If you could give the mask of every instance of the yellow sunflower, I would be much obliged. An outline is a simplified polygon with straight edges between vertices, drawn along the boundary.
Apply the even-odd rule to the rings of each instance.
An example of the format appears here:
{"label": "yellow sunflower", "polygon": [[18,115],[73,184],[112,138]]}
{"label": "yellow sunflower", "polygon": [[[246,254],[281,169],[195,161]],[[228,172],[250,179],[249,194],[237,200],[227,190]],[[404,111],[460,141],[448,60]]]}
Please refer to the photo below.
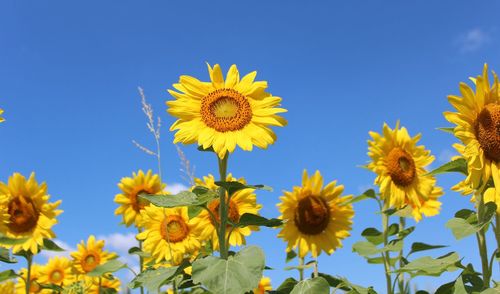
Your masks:
{"label": "yellow sunflower", "polygon": [[137,239],[143,241],[143,250],[148,253],[158,262],[165,260],[170,261],[175,264],[180,263],[186,254],[190,254],[198,251],[201,245],[199,238],[201,232],[201,228],[191,220],[189,220],[187,207],[167,208],[162,208],[154,206],[147,206],[142,213],[143,216],[141,225],[145,230],[137,235]]}
{"label": "yellow sunflower", "polygon": [[1,116],[3,114],[4,110],[2,109],[0,109],[0,123],[1,122],[5,121],[6,120],[2,117]]}
{"label": "yellow sunflower", "polygon": [[431,205],[439,210],[439,207],[433,202],[427,202],[433,194],[434,200],[443,194],[441,189],[435,189],[436,180],[433,176],[427,175],[426,167],[434,161],[434,157],[430,153],[423,145],[416,146],[421,137],[421,133],[411,138],[406,128],[399,128],[399,121],[395,128],[391,129],[386,123],[383,127],[383,133],[369,132],[374,141],[368,141],[369,149],[368,154],[372,160],[366,167],[377,174],[375,181],[376,185],[380,186],[381,199],[385,201],[388,206],[399,208],[409,205],[425,214],[425,210],[429,214],[429,210],[422,209],[423,204]]}
{"label": "yellow sunflower", "polygon": [[494,80],[491,86],[488,75],[488,67],[485,63],[482,76],[470,79],[474,82],[476,89],[475,93],[470,86],[464,83],[460,83],[460,91],[462,96],[449,95],[448,100],[458,112],[445,112],[444,115],[448,121],[456,125],[454,128],[454,134],[464,145],[458,144],[454,146],[467,162],[468,174],[467,178],[464,180],[464,184],[476,190],[482,189],[487,182],[492,177],[496,187],[500,186],[500,136],[497,130],[500,128],[500,95],[498,83],[498,77],[494,73]]}
{"label": "yellow sunflower", "polygon": [[117,258],[117,255],[103,250],[105,244],[105,240],[96,240],[92,234],[88,239],[87,244],[83,241],[77,245],[77,251],[70,254],[73,259],[73,265],[78,273],[85,274],[92,271],[99,265],[103,264],[112,259]]}
{"label": "yellow sunflower", "polygon": [[[32,264],[31,268],[30,277],[30,287],[29,292],[32,293],[42,293],[44,292],[42,288],[41,288],[39,284],[39,280],[41,273],[42,266],[37,264]],[[26,268],[22,268],[19,273],[22,278],[19,278],[16,285],[16,293],[25,293],[26,285],[25,281],[27,278],[27,272]],[[0,293],[4,293],[2,292],[0,291]]]}
{"label": "yellow sunflower", "polygon": [[5,294],[14,294],[16,289],[14,281],[10,280],[7,281],[2,283],[0,283],[0,293]]}
{"label": "yellow sunflower", "polygon": [[129,226],[133,223],[137,226],[141,221],[141,212],[144,208],[144,207],[149,205],[149,201],[147,201],[137,196],[142,193],[151,194],[159,194],[164,192],[165,184],[162,184],[159,175],[155,174],[154,175],[150,169],[146,174],[141,170],[137,173],[133,172],[133,177],[124,177],[118,185],[122,192],[122,193],[116,195],[114,201],[120,205],[115,211],[115,215],[122,214],[125,225]]}
{"label": "yellow sunflower", "polygon": [[427,200],[421,199],[420,206],[415,205],[410,203],[412,213],[411,213],[413,217],[417,222],[421,220],[423,215],[427,217],[434,216],[440,213],[441,203],[438,199],[440,197],[444,194],[441,187],[434,187]]}
{"label": "yellow sunflower", "polygon": [[[229,219],[234,223],[238,223],[241,216],[246,213],[255,214],[257,215],[262,206],[256,202],[256,196],[253,189],[248,188],[237,191],[230,198],[228,211]],[[214,224],[210,215],[205,209],[193,220],[203,228],[202,238],[211,240],[214,251],[219,249],[219,242],[215,224]],[[235,246],[240,246],[246,244],[245,237],[250,235],[252,231],[257,231],[260,229],[256,226],[249,226],[245,227],[237,227],[232,230],[229,241],[230,245]],[[195,179],[195,184],[198,186],[203,186],[214,191],[217,191],[219,187],[215,185],[215,180],[213,175],[209,174],[209,175],[200,179]],[[216,221],[220,223],[219,209],[220,199],[215,199],[208,203],[208,208],[215,217]],[[239,179],[233,178],[232,174],[228,174],[226,181],[237,181],[246,185],[246,181],[242,178]],[[227,238],[231,230],[229,224],[226,233],[226,238]],[[226,199],[228,196],[226,191],[226,193]]]}
{"label": "yellow sunflower", "polygon": [[65,257],[55,256],[57,257],[50,258],[48,262],[40,271],[40,275],[39,280],[41,284],[53,284],[61,286],[66,286],[76,281],[76,278],[74,274],[71,260]]}
{"label": "yellow sunflower", "polygon": [[179,119],[171,126],[170,131],[178,130],[175,135],[174,143],[181,142],[185,144],[191,144],[196,143],[206,149],[212,147],[221,159],[227,152],[232,153],[238,144],[242,150],[251,151],[254,146],[265,149],[276,140],[276,136],[269,126],[285,126],[288,121],[276,114],[286,112],[284,108],[279,108],[281,99],[266,92],[267,81],[254,81],[256,75],[255,71],[248,74],[241,79],[236,65],[231,65],[225,81],[220,67],[217,63],[213,68],[207,64],[211,82],[203,82],[193,77],[184,75],[180,77],[179,83],[172,85],[177,91],[167,90],[176,100],[167,102],[169,113]]}
{"label": "yellow sunflower", "polygon": [[7,184],[0,182],[0,194],[5,196],[0,198],[0,207],[7,207],[9,222],[5,224],[0,222],[0,232],[6,235],[10,238],[26,239],[24,243],[13,245],[3,245],[7,247],[11,247],[14,253],[18,252],[21,250],[30,251],[35,255],[39,250],[39,246],[43,246],[43,238],[54,238],[55,234],[50,228],[58,222],[56,218],[63,211],[55,209],[60,205],[61,199],[51,204],[48,201],[50,197],[47,193],[47,185],[43,182],[40,186],[35,178],[34,172],[28,179],[18,173],[14,173],[9,179]]}
{"label": "yellow sunflower", "polygon": [[342,246],[341,241],[350,235],[350,231],[352,227],[352,219],[354,212],[351,204],[346,204],[353,196],[340,196],[345,188],[341,185],[337,185],[335,180],[323,187],[323,178],[318,170],[309,178],[307,171],[303,170],[302,187],[294,186],[292,192],[284,191],[284,196],[280,197],[281,202],[277,205],[281,214],[280,218],[286,221],[278,236],[288,242],[287,250],[292,250],[299,246],[298,253],[301,258],[305,257],[309,251],[315,259],[323,251],[330,255],[336,249]]}
{"label": "yellow sunflower", "polygon": [[256,287],[253,291],[254,294],[264,294],[268,291],[271,291],[272,289],[271,281],[269,277],[262,277],[257,288]]}

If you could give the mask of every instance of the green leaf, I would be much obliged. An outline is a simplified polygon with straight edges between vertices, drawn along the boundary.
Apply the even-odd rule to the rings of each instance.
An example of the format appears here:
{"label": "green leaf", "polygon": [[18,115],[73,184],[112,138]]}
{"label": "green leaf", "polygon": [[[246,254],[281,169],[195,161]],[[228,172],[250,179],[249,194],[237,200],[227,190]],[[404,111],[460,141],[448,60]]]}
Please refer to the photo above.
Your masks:
{"label": "green leaf", "polygon": [[417,252],[435,249],[447,247],[448,246],[442,245],[431,245],[424,243],[418,242],[416,242],[411,245],[411,249],[408,255],[410,255]]}
{"label": "green leaf", "polygon": [[450,172],[458,172],[463,174],[466,175],[468,174],[467,167],[467,163],[465,159],[464,158],[460,158],[447,163],[443,165],[431,171],[431,172],[427,173],[427,175],[435,175]]}
{"label": "green leaf", "polygon": [[383,234],[378,229],[369,227],[371,228],[367,228],[360,234],[371,243],[375,245],[379,245],[379,244],[383,243]]}
{"label": "green leaf", "polygon": [[229,256],[227,260],[212,256],[208,256],[193,262],[192,273],[193,283],[202,283],[210,292],[221,294],[243,294],[257,287],[261,278],[265,264],[264,252],[258,247],[254,246],[250,246],[244,248],[233,256]]}
{"label": "green leaf", "polygon": [[344,291],[350,291],[351,289],[350,287],[346,287],[348,286],[344,284],[346,283],[340,278],[334,277],[330,275],[322,273],[318,273],[318,276],[324,278],[328,283],[330,287],[337,288]]}
{"label": "green leaf", "polygon": [[[54,290],[54,293],[59,293],[63,292],[64,288],[60,286],[55,284],[42,284],[38,283],[38,286],[42,289]],[[74,283],[69,286],[72,286],[75,288],[78,288],[79,290],[84,291],[84,288],[80,285],[79,284],[81,283]],[[80,292],[83,293],[85,292]],[[67,287],[69,288],[71,287]]]}
{"label": "green leaf", "polygon": [[413,227],[409,227],[400,232],[398,232],[398,237],[401,239],[403,239],[410,234],[415,230],[415,226],[411,226]]}
{"label": "green leaf", "polygon": [[42,249],[50,251],[61,252],[65,251],[64,249],[59,246],[53,241],[49,239],[45,238],[43,240],[43,244]]}
{"label": "green leaf", "polygon": [[286,263],[290,262],[292,260],[297,257],[297,253],[293,250],[291,250],[287,252],[286,259]]}
{"label": "green leaf", "polygon": [[27,238],[10,238],[2,234],[0,234],[0,244],[9,245],[15,245],[22,244],[26,242]]}
{"label": "green leaf", "polygon": [[17,259],[16,259],[10,255],[10,251],[8,249],[1,247],[0,248],[0,261],[6,263],[17,263]]}
{"label": "green leaf", "polygon": [[202,147],[204,146],[198,146],[197,149],[198,151],[205,152],[215,152],[212,146],[211,146],[206,149]]}
{"label": "green leaf", "polygon": [[330,291],[328,282],[322,277],[314,277],[316,278],[308,279],[299,282],[293,289],[290,293],[291,294],[329,294],[329,290]]}
{"label": "green leaf", "polygon": [[188,209],[188,215],[189,219],[192,219],[199,215],[199,214],[203,209],[203,207],[199,206],[189,206]]}
{"label": "green leaf", "polygon": [[413,276],[424,275],[433,276],[437,276],[441,275],[444,271],[454,271],[458,269],[457,264],[461,260],[456,252],[452,252],[448,254],[437,258],[434,258],[427,256],[419,258],[409,263],[402,268],[395,271],[398,272],[406,272]]}
{"label": "green leaf", "polygon": [[174,195],[156,195],[140,194],[139,197],[144,199],[156,206],[161,207],[171,208],[175,207],[195,205],[197,197],[195,193],[188,191],[183,191],[179,193]]}
{"label": "green leaf", "polygon": [[91,272],[87,273],[88,276],[95,277],[99,277],[107,273],[113,273],[117,271],[126,267],[127,267],[127,265],[118,260],[115,259],[107,262],[96,267]]}
{"label": "green leaf", "polygon": [[137,255],[141,257],[147,258],[151,257],[151,254],[147,253],[148,252],[144,252],[138,247],[133,247],[128,250],[129,255],[130,254],[133,255],[133,254]]}
{"label": "green leaf", "polygon": [[274,292],[277,294],[289,294],[298,282],[298,281],[293,278],[288,278],[283,281],[283,282]]}
{"label": "green leaf", "polygon": [[216,192],[203,186],[195,186],[192,191],[197,196],[194,204],[198,205],[202,205],[207,203],[214,199],[218,198],[219,194]]}
{"label": "green leaf", "polygon": [[439,127],[441,128],[437,128],[437,129],[447,133],[454,134],[454,128],[452,127]]}
{"label": "green leaf", "polygon": [[157,269],[147,269],[135,277],[129,284],[129,288],[135,289],[141,287],[145,287],[149,291],[153,293],[158,293],[161,286],[167,284],[178,272],[178,267],[161,267]]}
{"label": "green leaf", "polygon": [[237,181],[216,181],[215,184],[220,187],[222,187],[227,191],[229,195],[232,195],[239,190],[248,189],[265,190],[271,192],[274,190],[271,187],[263,185],[249,185],[241,183]]}
{"label": "green leaf", "polygon": [[354,197],[345,204],[352,204],[367,199],[377,199],[375,191],[372,189],[368,189],[370,190],[367,190],[362,194]]}
{"label": "green leaf", "polygon": [[[367,262],[371,264],[382,264],[384,263],[384,259],[381,257],[376,257],[372,258],[367,258]],[[389,259],[389,264],[392,266],[394,266],[399,259],[396,257]]]}
{"label": "green leaf", "polygon": [[378,293],[372,289],[374,288],[371,287],[367,288],[354,284],[350,282],[345,278],[339,277],[333,277],[329,275],[321,273],[319,273],[319,276],[325,278],[325,279],[331,287],[342,290],[349,294],[376,294]]}
{"label": "green leaf", "polygon": [[382,253],[382,252],[393,251],[400,251],[402,248],[403,244],[404,243],[399,240],[395,240],[390,242],[387,246],[380,248],[377,247],[377,246],[370,242],[363,241],[359,241],[354,244],[352,248],[353,252],[357,252],[360,256],[367,257]]}
{"label": "green leaf", "polygon": [[0,282],[2,282],[11,279],[17,278],[18,276],[14,270],[7,270],[0,272]]}
{"label": "green leaf", "polygon": [[248,213],[244,213],[240,218],[238,223],[236,224],[238,227],[255,226],[277,227],[281,226],[283,223],[283,221],[279,219],[274,218],[272,219],[268,219],[264,217],[257,215]]}
{"label": "green leaf", "polygon": [[444,225],[451,230],[453,235],[454,235],[455,239],[459,240],[473,234],[477,232],[481,229],[481,227],[477,225],[471,225],[467,220],[460,218],[452,218]]}

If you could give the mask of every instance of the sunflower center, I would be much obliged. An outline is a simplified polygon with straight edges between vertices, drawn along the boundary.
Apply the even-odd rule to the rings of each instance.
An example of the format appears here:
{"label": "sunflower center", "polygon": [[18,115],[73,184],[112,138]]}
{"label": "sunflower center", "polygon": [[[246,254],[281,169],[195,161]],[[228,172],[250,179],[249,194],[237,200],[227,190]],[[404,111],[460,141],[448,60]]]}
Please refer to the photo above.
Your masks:
{"label": "sunflower center", "polygon": [[189,232],[189,227],[181,216],[177,215],[170,215],[165,218],[161,224],[160,232],[163,239],[169,242],[177,243],[185,239]]}
{"label": "sunflower center", "polygon": [[83,259],[81,263],[82,267],[85,272],[89,272],[95,269],[100,262],[100,257],[98,254],[92,253],[87,253],[87,254]]}
{"label": "sunflower center", "polygon": [[309,235],[316,235],[322,233],[327,227],[329,223],[330,219],[330,208],[325,200],[317,196],[311,195],[301,199],[298,203],[295,213],[294,220],[296,226],[301,233]]}
{"label": "sunflower center", "polygon": [[389,153],[387,157],[387,166],[388,172],[392,180],[396,185],[401,186],[407,186],[411,184],[415,178],[416,172],[415,162],[409,153],[398,147],[394,147]]}
{"label": "sunflower center", "polygon": [[8,225],[9,229],[16,233],[24,233],[28,232],[32,230],[36,227],[40,214],[32,200],[32,199],[23,196],[19,196],[11,200],[8,205],[8,213],[10,216],[10,221]]}
{"label": "sunflower center", "polygon": [[249,101],[245,96],[233,89],[228,89],[224,88],[213,91],[206,96],[202,98],[200,111],[203,122],[209,127],[221,132],[235,131],[243,129],[252,120],[252,110]]}
{"label": "sunflower center", "polygon": [[[229,203],[228,216],[230,221],[234,223],[238,223],[240,218],[240,215],[237,207],[235,203],[234,203],[231,199]],[[220,206],[220,200],[218,199],[214,199],[216,200],[211,201],[208,206],[209,210],[213,213],[217,222],[220,223],[220,216],[219,212]],[[214,224],[212,218],[211,220],[213,225],[217,225],[215,224]]]}
{"label": "sunflower center", "polygon": [[58,284],[62,281],[64,276],[62,272],[59,270],[54,270],[50,275],[50,279],[52,283],[57,284]]}
{"label": "sunflower center", "polygon": [[139,195],[144,194],[151,194],[149,191],[145,190],[141,190],[136,193],[132,194],[131,199],[133,209],[137,212],[138,212],[143,209],[143,208],[149,204],[149,201],[141,197],[139,197]]}
{"label": "sunflower center", "polygon": [[474,125],[475,135],[477,139],[487,158],[493,161],[498,162],[500,161],[500,105],[492,103],[485,106],[479,114],[475,120]]}

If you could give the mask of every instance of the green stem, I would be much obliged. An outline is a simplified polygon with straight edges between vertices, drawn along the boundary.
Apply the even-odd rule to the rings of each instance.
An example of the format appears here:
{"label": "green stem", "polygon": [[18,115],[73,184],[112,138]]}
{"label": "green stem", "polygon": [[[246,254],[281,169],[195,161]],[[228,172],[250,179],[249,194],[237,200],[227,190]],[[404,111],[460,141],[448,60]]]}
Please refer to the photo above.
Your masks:
{"label": "green stem", "polygon": [[314,266],[313,277],[316,278],[319,276],[318,265],[318,261],[316,258],[314,261]]}
{"label": "green stem", "polygon": [[[384,263],[386,282],[387,292],[388,294],[392,294],[392,286],[390,268],[390,256],[389,252],[384,252],[386,253],[382,253],[382,258],[383,256]],[[384,241],[384,247],[388,245],[388,231],[389,217],[386,213],[382,212],[383,237]],[[388,208],[386,207],[385,207],[384,211]]]}
{"label": "green stem", "polygon": [[[143,270],[144,260],[142,256],[143,255],[139,255],[140,267],[139,271],[141,274]],[[143,246],[142,241],[139,241],[139,247],[142,253]],[[144,294],[144,289],[141,285],[140,289],[140,293],[143,294]],[[138,232],[141,233],[141,229],[139,228],[138,227]]]}
{"label": "green stem", "polygon": [[[405,282],[404,275],[402,272],[399,276],[398,274],[398,285],[399,291],[401,294],[405,293]],[[402,232],[405,228],[406,222],[405,224],[405,219],[404,217],[400,217],[399,220],[399,232]],[[399,253],[398,260],[399,258],[399,266],[400,270],[403,266],[404,268],[403,255],[403,247],[402,247]],[[400,242],[404,242],[402,239]]]}
{"label": "green stem", "polygon": [[101,294],[102,284],[102,279],[103,278],[99,277],[98,289],[98,293]]}
{"label": "green stem", "polygon": [[303,257],[299,257],[299,281],[302,281],[304,278],[304,270],[303,265],[304,267],[304,259]]}
{"label": "green stem", "polygon": [[[220,257],[224,259],[228,259],[228,246],[226,246],[226,240],[225,240],[227,221],[227,210],[226,191],[223,187],[219,187],[219,213],[220,219],[219,236],[219,245]],[[228,159],[229,153],[226,153],[223,159],[218,158],[219,171],[220,177],[220,181],[226,181]]]}
{"label": "green stem", "polygon": [[29,294],[31,285],[31,269],[33,260],[33,256],[29,250],[26,254],[27,266],[27,277],[25,285],[26,293],[27,294]]}
{"label": "green stem", "polygon": [[[490,287],[491,274],[489,270],[489,266],[487,248],[485,234],[485,226],[480,231],[476,233],[481,261],[483,278],[485,289]],[[484,217],[484,201],[482,191],[477,191],[475,196],[476,196],[477,213],[478,217],[478,223],[483,223]]]}
{"label": "green stem", "polygon": [[[500,213],[497,212],[495,217],[496,221],[495,229],[494,232],[497,243],[497,252],[500,252]],[[500,265],[500,259],[499,261],[499,267]]]}

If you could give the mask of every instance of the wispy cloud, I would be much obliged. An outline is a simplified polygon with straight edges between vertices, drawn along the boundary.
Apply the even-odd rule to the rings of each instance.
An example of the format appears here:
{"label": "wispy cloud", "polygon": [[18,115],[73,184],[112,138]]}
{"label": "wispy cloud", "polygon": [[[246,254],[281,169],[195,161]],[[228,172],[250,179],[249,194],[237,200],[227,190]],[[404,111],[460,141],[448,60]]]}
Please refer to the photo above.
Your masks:
{"label": "wispy cloud", "polygon": [[76,247],[72,246],[62,240],[56,239],[54,240],[53,240],[58,246],[65,250],[66,251],[60,252],[50,251],[46,250],[42,250],[40,254],[40,257],[47,259],[47,260],[53,257],[59,256],[70,257],[70,253],[76,250]]}
{"label": "wispy cloud", "polygon": [[189,190],[189,187],[188,187],[181,183],[170,183],[172,184],[167,184],[166,190],[171,193],[174,194],[176,194],[182,191]]}
{"label": "wispy cloud", "polygon": [[458,153],[452,150],[448,149],[443,149],[439,154],[437,160],[438,158],[438,161],[443,163],[451,161],[451,158],[458,155]]}
{"label": "wispy cloud", "polygon": [[490,42],[491,38],[490,33],[487,32],[479,28],[475,28],[470,30],[469,30],[461,35],[456,39],[456,43],[461,53],[466,53],[476,51],[480,49],[485,45]]}

